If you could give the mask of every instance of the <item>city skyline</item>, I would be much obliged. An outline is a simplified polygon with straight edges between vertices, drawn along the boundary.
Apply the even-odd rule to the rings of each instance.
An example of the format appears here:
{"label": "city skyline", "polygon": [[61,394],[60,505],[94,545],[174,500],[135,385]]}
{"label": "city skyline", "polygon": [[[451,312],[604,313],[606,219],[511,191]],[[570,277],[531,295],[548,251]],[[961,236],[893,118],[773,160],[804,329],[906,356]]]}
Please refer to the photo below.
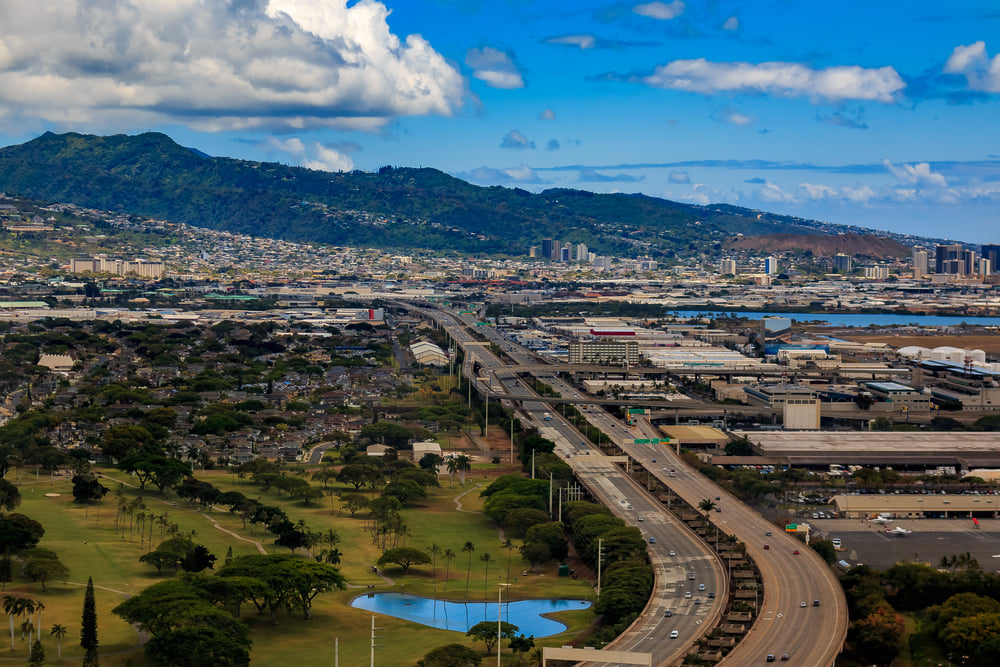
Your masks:
{"label": "city skyline", "polygon": [[103,134],[157,130],[210,155],[272,161],[323,169],[374,169],[383,164],[435,167],[476,184],[540,189],[565,186],[601,192],[638,192],[688,203],[728,203],[831,222],[975,243],[995,242],[996,203],[1000,200],[1000,161],[995,120],[1000,94],[1000,15],[984,0],[945,9],[928,2],[839,5],[835,17],[819,7],[781,0],[763,3],[613,2],[560,3],[538,7],[530,3],[424,0],[319,4],[300,0],[241,3],[127,3],[108,12],[71,0],[57,0],[43,14],[23,0],[0,7],[0,145],[18,144],[46,130]]}

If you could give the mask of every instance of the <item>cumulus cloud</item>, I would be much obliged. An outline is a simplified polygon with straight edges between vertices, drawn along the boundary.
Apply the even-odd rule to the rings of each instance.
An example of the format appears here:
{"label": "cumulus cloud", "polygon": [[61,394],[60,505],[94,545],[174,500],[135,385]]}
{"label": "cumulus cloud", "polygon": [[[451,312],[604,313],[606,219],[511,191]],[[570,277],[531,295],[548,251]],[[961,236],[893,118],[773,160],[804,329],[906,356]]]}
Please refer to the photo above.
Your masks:
{"label": "cumulus cloud", "polygon": [[32,119],[68,127],[101,125],[142,127],[161,122],[179,122],[200,130],[223,130],[254,127],[288,130],[328,127],[374,131],[400,115],[450,114],[461,105],[465,85],[461,74],[417,34],[401,38],[389,31],[386,6],[374,0],[314,2],[310,0],[261,0],[250,2],[201,2],[46,0],[44,12],[27,0],[7,0],[0,8],[0,113],[9,121]]}
{"label": "cumulus cloud", "polygon": [[679,184],[683,184],[690,183],[690,177],[688,173],[684,171],[671,171],[668,175],[669,182]]}
{"label": "cumulus cloud", "polygon": [[823,101],[868,100],[891,103],[906,84],[892,67],[872,69],[855,66],[839,66],[816,70],[796,63],[770,62],[757,64],[741,62],[713,62],[701,58],[692,60],[679,60],[656,67],[652,74],[631,78],[635,81],[657,88],[680,90],[703,94],[713,94],[721,92],[751,94],[764,94],[786,97],[809,96],[814,102]]}
{"label": "cumulus cloud", "polygon": [[770,202],[793,202],[797,200],[794,195],[785,191],[779,186],[773,183],[768,182],[758,191],[758,195],[764,200]]}
{"label": "cumulus cloud", "polygon": [[353,162],[347,153],[354,152],[360,148],[356,143],[346,141],[342,144],[322,144],[318,142],[312,142],[308,145],[296,137],[285,139],[279,139],[271,137],[264,146],[268,150],[283,152],[291,156],[302,166],[309,169],[334,172],[348,171],[354,168]]}
{"label": "cumulus cloud", "polygon": [[669,20],[681,15],[685,10],[685,4],[680,0],[675,0],[669,3],[657,1],[637,5],[633,7],[633,12],[640,15],[661,20]]}
{"label": "cumulus cloud", "polygon": [[728,31],[738,31],[740,26],[738,17],[733,16],[728,18],[723,24],[722,29]]}
{"label": "cumulus cloud", "polygon": [[539,113],[538,119],[542,120],[553,120],[557,117],[555,113],[551,108],[547,108]]}
{"label": "cumulus cloud", "polygon": [[943,71],[950,74],[959,74],[965,77],[971,89],[991,93],[1000,93],[1000,52],[991,59],[987,54],[985,42],[978,41],[970,45],[966,46],[961,45],[955,48],[945,64]]}
{"label": "cumulus cloud", "polygon": [[883,159],[882,164],[893,176],[902,181],[924,187],[947,187],[947,181],[942,174],[931,171],[929,163],[902,164],[898,166],[894,165],[887,159]]}
{"label": "cumulus cloud", "polygon": [[501,148],[517,150],[532,149],[536,148],[534,141],[529,140],[525,135],[516,130],[511,130],[502,138],[500,146]]}
{"label": "cumulus cloud", "polygon": [[516,89],[524,87],[523,76],[511,57],[508,53],[492,47],[470,49],[466,55],[466,65],[473,69],[473,77],[482,80],[490,87],[504,89]]}

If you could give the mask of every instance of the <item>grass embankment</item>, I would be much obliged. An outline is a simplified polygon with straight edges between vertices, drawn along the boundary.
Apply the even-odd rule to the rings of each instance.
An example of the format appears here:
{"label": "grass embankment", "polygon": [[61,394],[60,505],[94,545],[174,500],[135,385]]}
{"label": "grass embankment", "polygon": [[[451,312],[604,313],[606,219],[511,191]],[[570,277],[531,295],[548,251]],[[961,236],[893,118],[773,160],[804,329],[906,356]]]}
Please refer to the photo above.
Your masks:
{"label": "grass embankment", "polygon": [[[506,580],[509,554],[511,587],[504,594],[505,599],[549,597],[593,597],[589,582],[557,577],[554,563],[523,577],[525,567],[516,550],[505,550],[495,525],[477,512],[483,506],[478,492],[491,480],[480,470],[471,472],[463,489],[456,476],[454,487],[443,474],[441,488],[431,489],[428,497],[402,511],[408,530],[405,544],[428,552],[433,543],[442,549],[435,568],[432,564],[411,567],[406,575],[391,565],[382,571],[395,582],[390,585],[370,569],[381,553],[364,529],[365,517],[340,510],[337,500],[325,499],[309,506],[237,479],[221,470],[196,474],[223,491],[235,490],[270,505],[281,507],[292,521],[304,520],[311,530],[335,529],[340,535],[341,571],[353,588],[316,597],[311,622],[294,615],[280,617],[277,628],[256,615],[252,605],[244,605],[242,612],[252,631],[254,664],[330,665],[333,659],[334,639],[339,638],[340,664],[366,664],[370,652],[371,613],[350,608],[350,601],[373,584],[378,591],[397,591],[452,599],[495,600],[498,583]],[[95,584],[112,590],[97,589],[102,665],[146,664],[135,631],[109,611],[126,596],[172,575],[157,576],[155,569],[137,562],[148,546],[140,548],[137,531],[130,538],[127,525],[124,538],[114,525],[117,485],[109,479],[104,483],[114,490],[99,504],[86,508],[73,504],[69,481],[58,477],[50,485],[47,479],[19,484],[24,500],[18,510],[42,523],[47,532],[40,545],[55,550],[71,570],[70,581],[83,583],[92,575]],[[150,510],[164,514],[184,532],[196,531],[194,537],[222,561],[230,546],[236,556],[258,552],[252,541],[261,542],[268,553],[289,553],[273,545],[273,536],[245,528],[240,518],[225,511],[201,512],[178,499],[175,505],[148,491],[142,493]],[[49,662],[55,662],[56,644],[47,632],[55,622],[66,626],[68,632],[63,641],[63,658],[83,656],[78,644],[84,587],[50,581],[46,593],[40,585],[17,580],[6,590],[42,601],[46,606],[42,619],[44,648]],[[432,648],[457,641],[481,651],[483,647],[459,633],[439,630],[379,615],[376,660],[379,664],[412,665]],[[593,611],[565,613],[560,620],[570,626],[565,633],[536,642],[560,646],[591,625]],[[15,644],[19,663],[28,649],[15,630]],[[105,469],[107,476],[131,484],[127,474]],[[467,541],[474,545],[469,569],[469,553],[461,551]],[[447,548],[455,554],[449,564],[442,554]],[[136,488],[125,488],[130,498],[140,494]],[[242,540],[215,527],[215,523],[239,536]],[[459,495],[464,510],[457,510],[455,500]],[[488,569],[480,558],[490,553]],[[60,497],[45,498],[47,492],[61,493]],[[8,658],[0,650],[0,662]],[[158,543],[159,527],[153,542]]]}

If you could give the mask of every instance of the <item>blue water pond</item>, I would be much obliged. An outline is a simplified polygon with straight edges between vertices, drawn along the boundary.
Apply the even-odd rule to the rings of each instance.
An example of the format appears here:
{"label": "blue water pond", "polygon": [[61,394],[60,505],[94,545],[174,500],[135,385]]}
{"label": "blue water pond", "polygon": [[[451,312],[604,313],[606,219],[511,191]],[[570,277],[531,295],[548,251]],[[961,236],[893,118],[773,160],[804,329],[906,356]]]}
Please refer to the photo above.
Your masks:
{"label": "blue water pond", "polygon": [[[379,593],[357,597],[351,602],[352,607],[441,629],[464,632],[481,621],[498,622],[497,603],[469,602],[455,602],[395,593]],[[518,626],[518,633],[538,637],[550,636],[565,631],[566,625],[541,615],[555,612],[587,609],[591,603],[585,600],[563,599],[528,599],[502,603],[502,621]]]}

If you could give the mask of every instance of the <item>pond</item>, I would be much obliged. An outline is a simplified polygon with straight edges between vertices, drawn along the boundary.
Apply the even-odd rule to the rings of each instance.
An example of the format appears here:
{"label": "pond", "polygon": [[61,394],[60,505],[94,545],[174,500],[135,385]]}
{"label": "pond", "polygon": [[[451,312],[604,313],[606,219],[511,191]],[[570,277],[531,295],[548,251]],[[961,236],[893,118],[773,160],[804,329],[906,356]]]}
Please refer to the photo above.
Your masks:
{"label": "pond", "polygon": [[[352,607],[422,624],[427,626],[464,633],[471,627],[484,620],[496,623],[498,619],[497,603],[471,602],[455,602],[395,593],[379,593],[359,596],[351,602]],[[518,626],[518,633],[544,638],[566,630],[565,624],[542,616],[555,612],[587,609],[591,605],[590,601],[571,599],[529,599],[502,602],[502,621]]]}

